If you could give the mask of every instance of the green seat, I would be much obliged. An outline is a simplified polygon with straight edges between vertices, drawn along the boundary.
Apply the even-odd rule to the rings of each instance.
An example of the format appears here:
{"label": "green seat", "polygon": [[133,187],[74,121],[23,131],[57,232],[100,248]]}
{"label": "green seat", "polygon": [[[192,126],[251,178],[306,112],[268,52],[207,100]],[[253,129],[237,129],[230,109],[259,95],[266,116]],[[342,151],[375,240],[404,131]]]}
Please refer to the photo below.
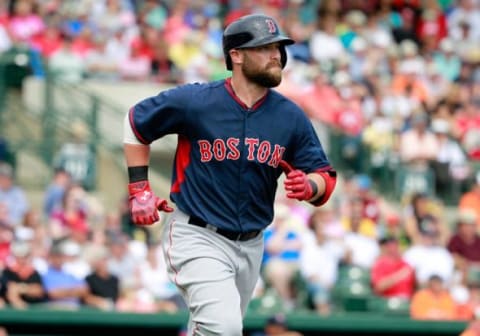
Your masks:
{"label": "green seat", "polygon": [[368,302],[372,295],[372,291],[370,286],[368,282],[363,279],[358,279],[360,280],[345,281],[341,283],[337,283],[332,292],[332,300],[336,306],[343,310],[348,312],[355,311],[368,311]]}
{"label": "green seat", "polygon": [[370,271],[361,267],[357,266],[344,265],[339,268],[338,279],[337,283],[343,283],[360,282],[369,285],[370,283]]}
{"label": "green seat", "polygon": [[277,294],[275,290],[268,288],[262,296],[254,299],[250,301],[249,307],[249,311],[261,314],[272,315],[279,313],[284,313],[285,310],[282,298]]}
{"label": "green seat", "polygon": [[372,312],[381,313],[386,315],[390,315],[409,316],[410,312],[410,302],[408,299],[396,298],[387,298],[376,296],[372,296],[368,303],[368,310]]}

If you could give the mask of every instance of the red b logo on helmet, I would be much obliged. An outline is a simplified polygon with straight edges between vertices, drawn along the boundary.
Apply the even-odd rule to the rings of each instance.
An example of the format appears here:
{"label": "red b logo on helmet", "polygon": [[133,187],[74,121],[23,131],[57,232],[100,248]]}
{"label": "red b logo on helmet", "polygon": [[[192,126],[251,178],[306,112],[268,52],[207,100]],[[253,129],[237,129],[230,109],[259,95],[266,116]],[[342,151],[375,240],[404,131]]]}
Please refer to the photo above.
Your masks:
{"label": "red b logo on helmet", "polygon": [[267,19],[265,20],[268,28],[268,32],[272,34],[276,33],[277,32],[277,28],[275,22],[271,19]]}

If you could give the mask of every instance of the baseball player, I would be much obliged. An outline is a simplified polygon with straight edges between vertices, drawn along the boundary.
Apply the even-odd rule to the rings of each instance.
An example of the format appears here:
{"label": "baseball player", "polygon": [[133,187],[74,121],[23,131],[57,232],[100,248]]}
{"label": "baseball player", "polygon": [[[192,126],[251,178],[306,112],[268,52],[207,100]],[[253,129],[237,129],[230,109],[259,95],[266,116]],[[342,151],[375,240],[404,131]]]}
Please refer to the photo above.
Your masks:
{"label": "baseball player", "polygon": [[[170,277],[182,292],[190,311],[188,335],[211,335],[234,336],[242,335],[242,321],[257,280],[263,253],[263,230],[272,222],[277,180],[284,170],[287,174],[284,184],[288,197],[320,206],[328,200],[335,186],[336,176],[308,119],[298,106],[272,89],[280,83],[287,58],[285,46],[295,42],[280,33],[277,23],[269,16],[255,14],[242,17],[226,27],[223,34],[223,47],[227,69],[232,70],[232,76],[224,80],[201,84],[186,84],[162,92],[156,96],[144,99],[131,108],[125,119],[124,150],[129,176],[129,202],[133,221],[140,225],[149,225],[159,220],[158,210],[172,213],[163,227],[162,244]],[[176,205],[175,211],[167,202],[154,194],[148,183],[149,144],[167,134],[178,134],[178,144],[175,156],[170,198]]]}

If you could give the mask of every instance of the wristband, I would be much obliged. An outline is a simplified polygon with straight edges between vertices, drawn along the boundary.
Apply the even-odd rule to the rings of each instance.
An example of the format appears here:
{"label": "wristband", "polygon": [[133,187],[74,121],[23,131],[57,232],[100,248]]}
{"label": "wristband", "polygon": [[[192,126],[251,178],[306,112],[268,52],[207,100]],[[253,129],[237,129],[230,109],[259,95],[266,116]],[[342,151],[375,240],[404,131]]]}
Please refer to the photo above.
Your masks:
{"label": "wristband", "polygon": [[128,173],[129,183],[132,183],[145,180],[148,180],[148,166],[146,165],[144,166],[140,166],[128,167]]}
{"label": "wristband", "polygon": [[312,189],[312,198],[316,196],[318,192],[318,188],[317,184],[311,179],[308,179],[308,181]]}

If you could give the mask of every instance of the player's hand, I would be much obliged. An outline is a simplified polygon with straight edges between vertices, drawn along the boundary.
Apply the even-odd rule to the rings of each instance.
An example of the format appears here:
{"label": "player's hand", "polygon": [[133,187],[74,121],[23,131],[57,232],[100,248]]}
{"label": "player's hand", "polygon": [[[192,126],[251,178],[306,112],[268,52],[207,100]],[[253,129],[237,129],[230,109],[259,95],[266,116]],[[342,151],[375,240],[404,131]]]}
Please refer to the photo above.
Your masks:
{"label": "player's hand", "polygon": [[287,177],[284,182],[284,187],[287,192],[286,196],[289,198],[296,199],[300,201],[309,200],[313,198],[314,194],[313,188],[309,178],[308,178],[307,174],[300,170],[294,168],[284,160],[281,160],[280,165]]}
{"label": "player's hand", "polygon": [[151,225],[159,220],[159,215],[158,210],[166,212],[172,212],[173,208],[170,207],[165,199],[161,199],[155,195],[151,189],[148,180],[133,182],[128,185],[129,197],[129,206],[133,222],[139,225]]}

